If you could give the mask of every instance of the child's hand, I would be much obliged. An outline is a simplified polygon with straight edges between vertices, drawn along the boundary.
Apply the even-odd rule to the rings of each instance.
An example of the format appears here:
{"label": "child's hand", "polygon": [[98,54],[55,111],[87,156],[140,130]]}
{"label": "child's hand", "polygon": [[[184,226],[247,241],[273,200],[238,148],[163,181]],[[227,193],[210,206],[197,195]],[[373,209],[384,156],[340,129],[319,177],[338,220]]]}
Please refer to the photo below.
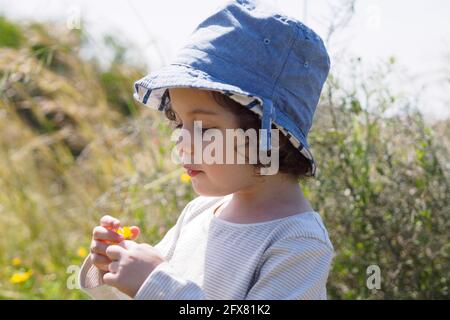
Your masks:
{"label": "child's hand", "polygon": [[164,261],[164,259],[156,249],[145,243],[139,244],[133,241],[126,240],[116,245],[111,245],[107,247],[106,252],[107,257],[112,261],[108,266],[109,272],[103,275],[103,280],[106,284],[114,287],[133,298],[145,280],[155,267]]}
{"label": "child's hand", "polygon": [[[113,217],[106,215],[100,219],[100,226],[98,226],[93,229],[93,237],[90,250],[91,252],[91,260],[94,266],[103,271],[108,272],[108,266],[112,261],[107,257],[106,253],[106,249],[109,245],[123,241],[124,237],[116,232],[120,227],[120,221]],[[134,226],[130,228],[131,235],[130,239],[136,239],[140,232],[138,227]]]}

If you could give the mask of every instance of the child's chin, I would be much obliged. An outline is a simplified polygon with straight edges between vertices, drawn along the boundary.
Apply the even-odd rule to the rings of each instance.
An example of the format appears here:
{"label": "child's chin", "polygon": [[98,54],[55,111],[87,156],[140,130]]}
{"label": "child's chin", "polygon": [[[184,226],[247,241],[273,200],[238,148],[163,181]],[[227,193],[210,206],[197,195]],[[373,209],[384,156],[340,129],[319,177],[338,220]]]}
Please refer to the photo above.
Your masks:
{"label": "child's chin", "polygon": [[195,193],[200,196],[216,196],[216,194],[209,189],[209,191],[207,187],[208,186],[202,186],[193,184],[193,188]]}
{"label": "child's chin", "polygon": [[203,182],[201,182],[195,181],[197,182],[192,182],[192,186],[195,193],[200,196],[216,196],[216,192],[212,191],[213,188],[207,183],[202,181]]}
{"label": "child's chin", "polygon": [[230,193],[222,191],[222,192],[213,189],[215,188],[211,186],[206,185],[208,184],[203,184],[199,183],[201,184],[193,184],[193,189],[196,194],[200,196],[216,197],[228,195]]}

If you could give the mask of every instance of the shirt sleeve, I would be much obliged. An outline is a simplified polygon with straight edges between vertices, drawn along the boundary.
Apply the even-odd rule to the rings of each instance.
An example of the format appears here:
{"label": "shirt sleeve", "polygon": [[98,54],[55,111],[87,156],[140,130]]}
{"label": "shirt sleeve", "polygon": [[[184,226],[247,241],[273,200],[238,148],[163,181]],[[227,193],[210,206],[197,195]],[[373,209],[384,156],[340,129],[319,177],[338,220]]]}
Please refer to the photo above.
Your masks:
{"label": "shirt sleeve", "polygon": [[333,249],[322,241],[312,238],[297,237],[280,240],[266,250],[263,256],[262,264],[254,284],[250,289],[246,296],[245,300],[296,300],[305,299],[318,300],[327,299],[326,292],[326,284],[333,255]]}
{"label": "shirt sleeve", "polygon": [[[131,299],[130,297],[113,287],[104,284],[103,279],[103,272],[93,265],[91,261],[90,255],[84,260],[78,276],[78,282],[79,288],[93,299],[103,300],[106,299]],[[176,242],[182,226],[186,221],[186,216],[190,211],[190,209],[194,201],[190,201],[182,211],[176,222],[159,242],[154,246],[166,260],[171,253],[173,245]]]}
{"label": "shirt sleeve", "polygon": [[156,244],[154,246],[161,254],[161,255],[167,259],[174,243],[176,241],[177,235],[179,232],[180,227],[179,224],[176,224],[170,228],[166,233],[162,239]]}
{"label": "shirt sleeve", "polygon": [[[137,300],[206,300],[205,293],[201,287],[192,281],[184,279],[176,274],[169,261],[165,261],[157,266],[149,275],[139,289],[134,298]],[[167,232],[166,237],[159,243],[155,246],[161,253],[166,259],[168,255],[172,254],[173,245],[177,240],[180,232],[183,225],[191,220],[193,216],[185,213],[184,223],[181,217],[179,222]],[[198,197],[187,205],[188,211],[201,212],[198,206],[203,204],[206,198]]]}
{"label": "shirt sleeve", "polygon": [[184,279],[176,274],[169,262],[165,261],[157,266],[150,274],[144,282],[133,299],[140,300],[205,300],[205,294],[202,288],[192,281]]}
{"label": "shirt sleeve", "polygon": [[[92,264],[90,254],[83,262],[78,278],[79,288],[93,299],[100,300],[121,299],[129,299],[131,298],[113,287],[104,284],[103,279],[103,272]],[[160,252],[163,257],[167,258],[171,245],[174,240],[178,228],[175,224],[166,234],[160,242],[153,246]]]}
{"label": "shirt sleeve", "polygon": [[190,213],[192,212],[192,208],[196,201],[198,201],[198,197],[188,203],[182,211],[175,224],[168,230],[163,238],[154,246],[161,254],[161,255],[167,259],[171,256],[173,252],[174,246],[177,241],[183,225],[190,221]]}
{"label": "shirt sleeve", "polygon": [[78,280],[79,288],[85,293],[93,299],[100,300],[127,300],[132,299],[128,296],[117,289],[108,285],[104,284],[103,279],[103,272],[92,264],[90,255],[88,255],[84,261],[81,268],[78,276]]}

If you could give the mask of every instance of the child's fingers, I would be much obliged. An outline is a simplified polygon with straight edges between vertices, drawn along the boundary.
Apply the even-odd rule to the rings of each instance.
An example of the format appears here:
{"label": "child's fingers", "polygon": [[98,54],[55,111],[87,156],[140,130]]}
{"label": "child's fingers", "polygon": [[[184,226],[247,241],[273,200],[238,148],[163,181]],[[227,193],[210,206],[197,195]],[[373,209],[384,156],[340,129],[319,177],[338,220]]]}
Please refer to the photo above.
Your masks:
{"label": "child's fingers", "polygon": [[119,274],[115,273],[108,272],[103,275],[103,282],[108,285],[111,286],[115,286],[117,282],[118,276],[118,275]]}
{"label": "child's fingers", "polygon": [[91,261],[93,265],[99,269],[104,271],[108,271],[108,266],[111,262],[111,260],[109,258],[98,254],[92,253],[91,256]]}
{"label": "child's fingers", "polygon": [[106,228],[109,229],[117,230],[120,226],[120,221],[112,216],[106,215],[100,219],[100,224],[101,226]]}
{"label": "child's fingers", "polygon": [[115,261],[111,262],[108,266],[108,271],[112,273],[117,273],[119,269],[119,262]]}
{"label": "child's fingers", "polygon": [[119,260],[122,254],[127,251],[121,246],[117,245],[110,245],[106,250],[107,257],[111,260],[114,261]]}
{"label": "child's fingers", "polygon": [[108,246],[109,245],[105,243],[100,241],[94,240],[92,240],[90,250],[93,253],[99,254],[105,256],[106,256],[106,249]]}
{"label": "child's fingers", "polygon": [[133,227],[130,227],[131,235],[131,240],[135,240],[139,235],[140,234],[140,230],[139,227],[135,226],[131,226]]}
{"label": "child's fingers", "polygon": [[108,230],[104,227],[100,226],[96,226],[93,230],[93,239],[96,240],[109,241],[115,243],[120,242],[124,240],[123,236],[118,234],[114,231]]}
{"label": "child's fingers", "polygon": [[132,240],[125,240],[121,242],[116,245],[119,246],[127,250],[129,250],[133,248],[139,244]]}

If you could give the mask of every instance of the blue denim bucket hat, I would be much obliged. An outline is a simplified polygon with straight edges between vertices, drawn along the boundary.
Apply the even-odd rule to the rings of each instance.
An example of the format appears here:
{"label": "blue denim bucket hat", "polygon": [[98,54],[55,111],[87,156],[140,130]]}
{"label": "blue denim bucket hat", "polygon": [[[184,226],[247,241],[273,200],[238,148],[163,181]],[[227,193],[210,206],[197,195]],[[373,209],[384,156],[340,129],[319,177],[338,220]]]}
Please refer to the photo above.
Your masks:
{"label": "blue denim bucket hat", "polygon": [[324,83],[328,75],[330,67],[330,59],[322,39],[311,29],[299,21],[276,11],[273,7],[260,0],[233,0],[220,7],[216,11],[197,26],[169,64],[135,82],[134,87],[134,98],[145,105],[163,111],[170,103],[168,88],[183,87],[220,91],[257,114],[261,120],[261,129],[267,129],[260,137],[260,150],[270,150],[271,145],[270,131],[272,124],[282,132],[310,163],[307,175],[315,177],[316,165],[308,143],[307,138]]}

